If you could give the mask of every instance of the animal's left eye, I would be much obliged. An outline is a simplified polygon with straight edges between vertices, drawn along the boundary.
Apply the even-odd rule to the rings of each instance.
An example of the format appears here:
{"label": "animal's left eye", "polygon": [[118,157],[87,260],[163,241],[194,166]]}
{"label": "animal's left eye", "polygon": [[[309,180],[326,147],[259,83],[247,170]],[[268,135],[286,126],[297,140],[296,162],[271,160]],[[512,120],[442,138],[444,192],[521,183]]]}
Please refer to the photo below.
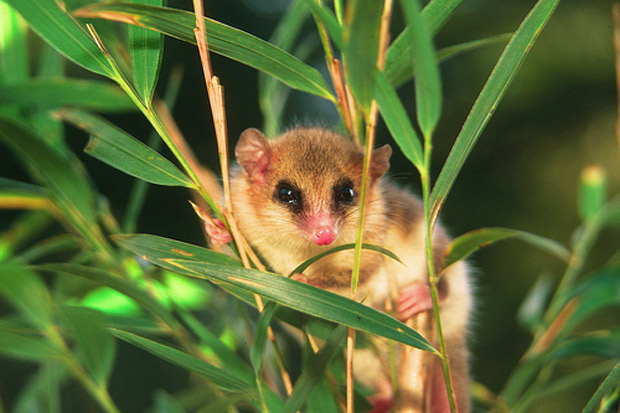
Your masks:
{"label": "animal's left eye", "polygon": [[355,192],[353,188],[353,185],[351,181],[347,180],[347,181],[341,183],[337,185],[334,189],[334,194],[338,203],[341,204],[348,204],[352,203],[355,198]]}

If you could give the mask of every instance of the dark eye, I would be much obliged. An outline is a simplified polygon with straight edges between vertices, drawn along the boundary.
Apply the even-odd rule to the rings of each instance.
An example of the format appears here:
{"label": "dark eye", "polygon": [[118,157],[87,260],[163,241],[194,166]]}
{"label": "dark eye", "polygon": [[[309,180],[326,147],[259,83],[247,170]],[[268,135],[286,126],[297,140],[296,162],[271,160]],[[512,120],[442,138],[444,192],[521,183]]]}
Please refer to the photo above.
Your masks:
{"label": "dark eye", "polygon": [[334,189],[334,194],[338,203],[341,204],[348,204],[352,203],[356,195],[353,186],[352,182],[346,181],[341,183],[337,185]]}
{"label": "dark eye", "polygon": [[299,190],[292,185],[287,182],[280,182],[277,186],[274,192],[274,198],[281,203],[287,206],[296,208],[300,207],[301,201],[301,195]]}

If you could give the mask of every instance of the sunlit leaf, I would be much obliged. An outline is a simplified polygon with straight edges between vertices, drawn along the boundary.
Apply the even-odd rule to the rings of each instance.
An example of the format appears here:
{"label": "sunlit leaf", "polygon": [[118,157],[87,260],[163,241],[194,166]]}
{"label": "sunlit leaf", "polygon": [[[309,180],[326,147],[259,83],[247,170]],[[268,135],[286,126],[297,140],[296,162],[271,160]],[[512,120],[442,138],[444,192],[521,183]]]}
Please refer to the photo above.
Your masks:
{"label": "sunlit leaf", "polygon": [[348,84],[353,94],[365,112],[369,111],[374,92],[374,83],[379,45],[379,30],[383,3],[375,0],[357,0],[350,2],[350,20],[348,20],[343,33],[345,73]]}
{"label": "sunlit leaf", "polygon": [[149,147],[100,117],[78,110],[65,110],[60,114],[62,118],[87,131],[92,136],[85,151],[100,160],[128,174],[152,183],[160,185],[194,187],[191,181],[175,166],[169,161]]}
{"label": "sunlit leaf", "polygon": [[[163,39],[161,34],[138,26],[131,25],[128,27],[129,33],[129,49],[131,57],[134,84],[139,95],[148,103],[152,98],[160,69],[163,49]],[[163,6],[163,0],[134,0],[135,3],[157,6]]]}
{"label": "sunlit leaf", "polygon": [[[437,352],[422,336],[410,328],[386,314],[364,305],[327,291],[274,274],[239,267],[238,262],[218,253],[199,247],[159,237],[146,235],[124,235],[115,237],[117,243],[157,265],[179,273],[198,278],[211,280],[218,283],[229,284],[257,294],[291,308],[324,319],[388,338],[428,351]],[[233,265],[225,265],[226,260],[233,261]]]}
{"label": "sunlit leaf", "polygon": [[119,112],[136,110],[135,105],[120,88],[108,82],[90,80],[59,78],[42,78],[31,80],[27,82],[4,85],[0,85],[0,103],[7,103],[14,104],[24,107],[34,106],[47,109],[56,108],[67,105],[76,106],[102,112]]}
{"label": "sunlit leaf", "polygon": [[341,349],[341,343],[347,335],[347,329],[343,326],[338,326],[332,333],[319,352],[314,355],[309,362],[296,382],[292,393],[286,402],[283,412],[289,412],[293,413],[301,409],[304,402],[311,392],[318,380],[322,377],[326,367],[334,356],[337,351]]}
{"label": "sunlit leaf", "polygon": [[425,27],[420,13],[418,0],[402,0],[402,4],[411,32],[411,38],[413,49],[412,64],[415,75],[415,96],[417,120],[425,140],[429,140],[438,122],[441,112],[442,101],[440,77],[434,50],[429,32]]}
{"label": "sunlit leaf", "polygon": [[472,231],[455,238],[449,245],[446,250],[445,257],[445,268],[465,258],[474,252],[495,242],[506,239],[513,238],[518,239],[557,257],[562,260],[567,261],[570,256],[570,252],[563,246],[555,241],[530,233],[523,231],[505,228],[484,228]]}
{"label": "sunlit leaf", "polygon": [[95,43],[81,26],[65,11],[61,7],[59,2],[47,0],[4,0],[19,12],[33,30],[53,47],[72,61],[91,71],[108,77],[112,72],[108,62]]}
{"label": "sunlit leaf", "polygon": [[27,34],[27,27],[19,15],[9,6],[0,0],[0,50],[2,54],[2,59],[0,59],[0,85],[22,82],[29,77],[29,68]]}
{"label": "sunlit leaf", "polygon": [[[210,19],[205,18],[205,22],[209,47],[210,51],[240,62],[271,75],[279,79],[293,88],[323,97],[333,101],[334,97],[319,72],[288,53],[250,34]],[[126,3],[98,3],[81,10],[75,13],[82,17],[97,17],[129,23],[155,30],[172,37],[191,43],[196,43],[193,31],[195,24],[194,14],[181,10]]]}
{"label": "sunlit leaf", "polygon": [[443,166],[431,193],[431,217],[436,218],[459,172],[507,89],[534,43],[558,4],[559,0],[539,0],[538,2],[523,21],[500,57],[486,83],[475,102]]}
{"label": "sunlit leaf", "polygon": [[118,338],[145,350],[161,358],[179,366],[186,370],[190,371],[205,377],[214,383],[219,387],[226,390],[233,391],[247,390],[252,387],[252,383],[246,381],[242,378],[235,376],[232,372],[223,370],[182,351],[143,337],[125,331],[117,330],[113,330],[113,334]]}
{"label": "sunlit leaf", "polygon": [[71,327],[77,342],[85,364],[92,378],[101,386],[105,386],[110,376],[115,358],[116,342],[106,329],[107,321],[102,313],[87,308],[79,307],[64,307],[62,311],[68,323]]}

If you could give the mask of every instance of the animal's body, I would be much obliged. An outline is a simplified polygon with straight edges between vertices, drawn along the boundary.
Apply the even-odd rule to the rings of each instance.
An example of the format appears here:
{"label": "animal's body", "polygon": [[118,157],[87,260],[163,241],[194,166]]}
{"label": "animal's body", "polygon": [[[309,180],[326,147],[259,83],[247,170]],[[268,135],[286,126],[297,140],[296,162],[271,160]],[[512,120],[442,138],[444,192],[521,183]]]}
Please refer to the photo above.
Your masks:
{"label": "animal's body", "polygon": [[[248,129],[242,135],[236,148],[238,166],[231,180],[234,217],[241,231],[250,243],[263,256],[274,271],[287,275],[303,261],[337,245],[355,242],[358,219],[363,158],[363,150],[355,143],[335,133],[322,128],[297,128],[269,141],[257,129]],[[387,248],[403,260],[404,265],[377,252],[364,249],[357,295],[368,305],[384,311],[386,299],[393,299],[399,318],[405,320],[418,313],[432,308],[428,284],[422,202],[417,197],[391,183],[384,175],[388,168],[391,148],[387,145],[373,151],[369,175],[370,181],[367,203],[364,241]],[[439,284],[441,316],[451,368],[451,374],[459,411],[469,412],[467,332],[472,296],[466,263],[457,263],[446,270]],[[328,255],[294,278],[346,296],[349,295],[354,251],[350,250]],[[362,350],[354,357],[356,377],[377,391],[377,400],[391,397],[388,372],[382,359]],[[429,375],[431,384],[430,411],[441,412],[448,408],[442,372],[436,362]],[[433,249],[438,271],[449,239],[442,227],[437,225],[433,237]]]}

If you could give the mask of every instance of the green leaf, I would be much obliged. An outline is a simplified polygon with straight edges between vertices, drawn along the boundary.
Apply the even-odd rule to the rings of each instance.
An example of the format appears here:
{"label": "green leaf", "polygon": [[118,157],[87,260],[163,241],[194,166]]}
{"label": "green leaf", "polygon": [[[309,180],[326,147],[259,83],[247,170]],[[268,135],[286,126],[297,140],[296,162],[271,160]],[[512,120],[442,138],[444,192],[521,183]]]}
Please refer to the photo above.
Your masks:
{"label": "green leaf", "polygon": [[343,39],[343,32],[342,28],[338,22],[336,17],[328,7],[314,0],[304,0],[307,6],[309,5],[315,18],[319,20],[324,26],[331,40],[339,50],[343,50],[344,46]]}
{"label": "green leaf", "polygon": [[504,50],[470,112],[443,166],[431,193],[431,217],[436,217],[465,161],[520,67],[535,41],[558,4],[559,0],[539,0],[514,34],[511,40]]}
{"label": "green leaf", "polygon": [[176,321],[170,313],[157,301],[145,291],[132,282],[111,273],[99,269],[76,264],[61,263],[57,264],[41,264],[34,267],[41,270],[85,278],[100,283],[124,294],[136,301],[142,308],[163,321],[170,326],[176,326]]}
{"label": "green leaf", "polygon": [[[129,49],[131,57],[134,84],[139,95],[143,98],[145,102],[150,102],[152,98],[159,73],[163,51],[163,39],[161,34],[138,26],[129,25]],[[154,6],[163,6],[163,0],[134,0],[134,2]]]}
{"label": "green leaf", "polygon": [[102,313],[87,308],[79,307],[64,307],[62,311],[68,323],[79,346],[80,352],[83,358],[88,371],[95,382],[105,388],[109,379],[115,358],[116,342],[106,329],[107,320]]}
{"label": "green leaf", "polygon": [[424,25],[420,13],[418,0],[404,0],[401,1],[411,32],[411,37],[413,49],[412,63],[415,74],[415,87],[417,119],[425,140],[430,140],[433,132],[439,120],[442,105],[441,86],[439,72],[430,34]]}
{"label": "green leaf", "polygon": [[252,383],[234,375],[231,371],[227,371],[214,366],[204,361],[184,352],[157,342],[125,331],[117,330],[113,330],[113,333],[116,337],[145,350],[186,370],[203,376],[214,383],[219,387],[225,390],[232,391],[238,391],[247,390],[252,387]]}
{"label": "green leaf", "polygon": [[338,326],[330,335],[327,341],[319,351],[310,360],[295,384],[292,394],[289,397],[282,412],[289,412],[293,413],[301,409],[304,402],[311,392],[315,385],[323,375],[327,366],[333,357],[341,348],[341,343],[347,335],[347,329],[343,326]]}
{"label": "green leaf", "polygon": [[414,128],[405,109],[394,88],[390,85],[385,76],[382,72],[377,72],[376,76],[375,93],[375,98],[382,116],[391,135],[405,156],[420,170],[423,166],[423,152],[419,137]]}
{"label": "green leaf", "polygon": [[35,272],[14,261],[8,261],[0,264],[0,292],[10,303],[30,320],[35,325],[43,329],[48,328],[53,324],[53,304],[48,290],[45,284]]}
{"label": "green leaf", "polygon": [[232,371],[236,376],[240,377],[249,382],[254,380],[254,374],[246,362],[242,359],[232,350],[188,312],[182,312],[180,315],[185,323],[200,340],[205,345],[213,352],[220,362],[223,369]]}
{"label": "green leaf", "polygon": [[[346,250],[350,250],[355,248],[355,243],[350,243],[337,246],[316,255],[297,266],[290,274],[302,273],[312,264],[324,257],[331,254]],[[363,249],[375,251],[381,253],[398,262],[405,265],[400,258],[390,251],[384,248],[377,245],[366,243],[362,243],[362,247]]]}
{"label": "green leaf", "polygon": [[[307,314],[392,339],[428,351],[437,352],[420,334],[386,314],[364,305],[333,293],[274,274],[250,269],[240,268],[238,262],[221,254],[196,246],[150,235],[123,235],[114,237],[118,244],[152,262],[157,265],[188,276],[236,286]],[[234,265],[226,265],[227,260],[233,261]]]}
{"label": "green leaf", "polygon": [[620,305],[620,267],[612,267],[600,271],[585,279],[573,289],[572,293],[566,300],[567,303],[572,300],[576,300],[576,307],[568,319],[563,326],[563,331],[568,332],[574,328],[581,322],[597,312],[603,309]]}
{"label": "green leaf", "polygon": [[13,358],[30,361],[36,361],[41,362],[56,358],[62,357],[63,353],[54,347],[41,337],[31,334],[8,331],[0,327],[0,354]]}
{"label": "green leaf", "polygon": [[606,201],[607,195],[607,181],[605,172],[600,166],[597,165],[584,168],[581,173],[578,197],[578,210],[583,221],[590,219],[596,216],[603,207]]}
{"label": "green leaf", "polygon": [[92,135],[85,151],[96,158],[130,175],[154,184],[173,186],[182,186],[190,188],[194,187],[191,181],[175,166],[169,161],[149,147],[105,120],[92,114],[78,110],[64,110],[59,114],[62,118],[81,128]]}
{"label": "green leaf", "polygon": [[455,238],[446,249],[445,268],[465,258],[474,252],[495,242],[510,238],[515,238],[527,243],[557,257],[562,260],[567,261],[570,257],[570,252],[563,246],[555,241],[528,232],[511,229],[494,227],[496,228],[485,228],[472,231]]}
{"label": "green leaf", "polygon": [[268,331],[273,315],[277,308],[277,304],[272,301],[266,304],[258,319],[254,336],[254,344],[252,347],[250,354],[250,358],[254,371],[257,376],[259,375],[262,363],[262,357],[265,350],[268,335]]}
{"label": "green leaf", "polygon": [[590,413],[598,411],[598,406],[602,399],[605,395],[612,392],[616,388],[620,385],[620,362],[618,362],[609,373],[605,378],[582,411],[584,413]]}
{"label": "green leaf", "polygon": [[22,107],[33,106],[48,109],[58,108],[65,105],[78,106],[101,112],[118,112],[136,110],[135,105],[119,87],[107,82],[91,80],[84,80],[61,78],[42,78],[20,83],[0,85],[0,103],[16,104]]}
{"label": "green leaf", "polygon": [[383,3],[375,0],[354,0],[348,6],[352,8],[349,12],[350,19],[346,24],[343,34],[343,49],[346,78],[351,91],[366,114],[369,114],[370,106],[374,92],[374,84],[379,44],[379,33]]}
{"label": "green leaf", "polygon": [[0,85],[5,84],[24,82],[29,76],[28,45],[27,40],[27,27],[24,22],[16,12],[4,2],[0,0],[0,49],[2,56],[0,60]]}
{"label": "green leaf", "polygon": [[[385,73],[387,78],[393,86],[397,86],[411,76],[411,64],[414,54],[414,49],[412,28],[409,24],[392,43],[386,52]],[[424,8],[421,13],[422,20],[426,28],[432,35],[436,34],[443,25],[460,4],[463,0],[431,0]]]}
{"label": "green leaf", "polygon": [[95,199],[93,191],[87,176],[76,158],[68,154],[64,157],[60,156],[49,144],[31,133],[25,126],[6,119],[0,118],[0,141],[4,141],[18,155],[34,177],[44,186],[48,189],[53,200],[64,216],[92,246],[113,256],[113,254],[97,223],[95,208]]}
{"label": "green leaf", "polygon": [[532,332],[536,332],[535,331],[541,321],[546,309],[546,305],[550,296],[553,286],[552,278],[548,276],[541,276],[536,281],[536,282],[520,305],[517,315],[517,319],[519,324],[527,328]]}
{"label": "green leaf", "polygon": [[110,77],[113,73],[106,58],[83,28],[65,11],[60,6],[59,2],[47,0],[4,0],[20,13],[34,31],[53,47],[72,61],[88,70],[104,76]]}
{"label": "green leaf", "polygon": [[585,334],[565,340],[553,348],[544,356],[546,360],[550,360],[565,359],[573,357],[577,355],[593,355],[601,357],[615,359],[620,358],[620,330],[611,330]]}
{"label": "green leaf", "polygon": [[[250,34],[210,19],[205,18],[205,22],[210,52],[211,51],[242,63],[273,76],[295,89],[317,95],[332,101],[336,100],[319,72],[288,53]],[[194,14],[170,8],[157,7],[127,3],[98,3],[80,10],[75,14],[84,17],[102,18],[130,23],[154,30],[189,43],[196,43],[193,31],[195,24]]]}

